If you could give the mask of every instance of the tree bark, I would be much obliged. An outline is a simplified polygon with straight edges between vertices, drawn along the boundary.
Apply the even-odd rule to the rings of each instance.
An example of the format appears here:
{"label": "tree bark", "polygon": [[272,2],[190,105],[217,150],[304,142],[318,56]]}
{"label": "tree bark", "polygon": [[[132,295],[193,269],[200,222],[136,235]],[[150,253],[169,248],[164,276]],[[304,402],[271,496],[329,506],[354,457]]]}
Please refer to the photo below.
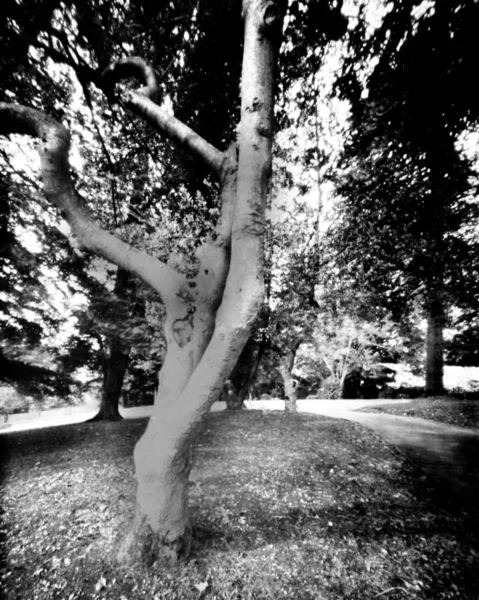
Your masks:
{"label": "tree bark", "polygon": [[223,396],[226,403],[226,410],[241,410],[244,406],[244,399],[240,393],[241,390],[236,390],[234,385],[231,380],[227,380],[227,382],[225,383]]}
{"label": "tree bark", "polygon": [[125,376],[127,369],[129,359],[129,355],[123,352],[123,344],[117,335],[110,343],[110,353],[108,357],[103,384],[102,395],[98,413],[90,420],[93,421],[100,421],[104,420],[115,421],[122,419],[119,409],[119,402]]}
{"label": "tree bark", "polygon": [[297,348],[294,350],[289,350],[282,359],[280,366],[280,372],[283,380],[285,396],[286,396],[285,405],[285,412],[297,412],[297,383],[292,374]]}
{"label": "tree bark", "polygon": [[444,319],[444,313],[440,295],[437,295],[435,299],[429,304],[427,315],[426,350],[425,375],[425,388],[424,395],[429,396],[441,395],[445,394],[445,390],[443,381],[444,365],[443,359],[444,347],[443,339]]}
{"label": "tree bark", "polygon": [[[129,352],[125,352],[125,345],[119,334],[115,333],[112,338],[109,345],[109,354],[105,360],[104,376],[100,406],[98,413],[89,421],[100,421],[105,420],[116,421],[122,419],[119,409],[119,402],[124,380],[128,365],[129,357]],[[119,269],[117,270],[113,293],[120,302],[126,300],[129,285],[131,281],[131,275],[126,271]],[[115,318],[122,318],[122,315],[111,315],[112,320]]]}
{"label": "tree bark", "polygon": [[188,554],[191,528],[188,511],[188,479],[192,466],[192,444],[201,421],[218,397],[245,344],[264,297],[264,232],[266,199],[271,171],[273,128],[274,73],[285,5],[281,0],[243,0],[245,30],[241,90],[241,118],[237,148],[221,153],[156,104],[158,91],[153,70],[137,57],[121,61],[106,72],[107,82],[110,87],[123,77],[139,76],[145,84],[138,91],[123,91],[124,104],[207,164],[220,178],[222,206],[221,219],[215,233],[196,253],[197,275],[187,278],[177,267],[185,258],[174,255],[167,264],[146,253],[138,251],[103,229],[93,220],[85,204],[73,187],[68,161],[69,135],[65,128],[35,109],[0,103],[0,133],[25,133],[40,138],[39,150],[45,193],[69,224],[76,242],[82,249],[97,254],[139,277],[157,291],[165,306],[165,336],[167,348],[151,418],[144,434],[135,447],[134,456],[138,484],[136,514],[133,526],[121,547],[120,558],[128,562],[148,564]]}
{"label": "tree bark", "polygon": [[264,334],[255,352],[254,343],[250,338],[246,344],[224,388],[224,398],[227,410],[235,410],[242,409],[251,387],[255,379],[266,345],[265,335]]}
{"label": "tree bark", "polygon": [[266,337],[263,333],[262,339],[257,350],[252,367],[249,372],[240,389],[238,393],[242,399],[243,403],[255,382],[257,373],[263,356],[266,350]]}
{"label": "tree bark", "polygon": [[210,279],[217,268],[217,257],[202,256],[200,275],[195,283],[195,292],[202,291],[211,299],[211,289],[218,289],[213,298],[222,300],[215,317],[216,301],[203,312],[198,303],[181,315],[169,316],[172,307],[167,307],[167,328],[168,352],[161,374],[159,390],[150,422],[144,435],[135,448],[135,461],[138,480],[137,511],[133,531],[122,548],[121,557],[131,557],[132,553],[145,562],[144,549],[148,549],[147,562],[166,556],[180,555],[188,551],[190,526],[187,509],[188,477],[192,466],[190,448],[200,421],[217,399],[249,336],[252,324],[262,304],[264,292],[264,219],[266,196],[271,169],[271,152],[273,129],[274,66],[282,19],[279,3],[252,0],[244,2],[245,38],[241,87],[241,120],[239,136],[237,179],[226,176],[223,180],[223,193],[230,191],[235,197],[231,241],[231,257],[223,292],[223,279]]}

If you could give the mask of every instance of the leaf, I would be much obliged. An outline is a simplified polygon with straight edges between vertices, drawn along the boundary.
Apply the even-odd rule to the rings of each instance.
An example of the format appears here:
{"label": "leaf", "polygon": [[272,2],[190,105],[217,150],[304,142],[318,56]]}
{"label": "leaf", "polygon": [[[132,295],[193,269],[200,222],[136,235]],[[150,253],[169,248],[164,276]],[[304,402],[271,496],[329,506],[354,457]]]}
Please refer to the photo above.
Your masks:
{"label": "leaf", "polygon": [[195,584],[196,589],[202,594],[204,592],[205,592],[208,586],[208,581],[205,581],[198,584]]}
{"label": "leaf", "polygon": [[103,589],[106,585],[106,580],[102,575],[98,581],[95,586],[95,592],[98,592]]}

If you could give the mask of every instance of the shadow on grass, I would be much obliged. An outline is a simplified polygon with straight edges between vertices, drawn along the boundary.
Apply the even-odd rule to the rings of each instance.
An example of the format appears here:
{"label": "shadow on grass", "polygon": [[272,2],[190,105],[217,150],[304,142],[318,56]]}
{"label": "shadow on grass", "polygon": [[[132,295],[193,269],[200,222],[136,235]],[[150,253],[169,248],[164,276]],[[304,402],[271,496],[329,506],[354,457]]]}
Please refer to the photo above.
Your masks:
{"label": "shadow on grass", "polygon": [[[91,445],[100,446],[103,458],[107,459],[120,456],[131,456],[134,445],[146,427],[148,418],[141,418],[114,422],[109,421],[99,422],[86,422],[6,433],[0,436],[0,445],[4,470],[8,470],[11,466],[17,468],[39,463],[44,467],[56,466],[65,461],[65,457],[69,454],[74,454],[83,458],[88,454]],[[123,426],[124,436],[118,437],[118,433]],[[114,443],[108,443],[113,439]]]}
{"label": "shadow on grass", "polygon": [[[297,571],[298,588],[321,575],[330,585],[331,598],[365,599],[377,597],[388,588],[389,599],[404,598],[405,592],[415,598],[456,598],[476,600],[479,596],[479,581],[477,577],[479,566],[479,522],[475,511],[455,513],[444,509],[444,504],[424,480],[410,480],[406,498],[371,501],[365,496],[347,498],[339,496],[337,505],[321,507],[322,502],[284,506],[278,512],[259,494],[249,493],[242,503],[250,507],[250,511],[230,512],[219,523],[212,511],[195,523],[193,552],[196,559],[207,563],[210,556],[220,555],[249,564],[250,571],[254,571],[258,557],[267,557],[271,552],[271,560],[286,570]],[[414,469],[408,469],[406,475],[409,479]],[[378,480],[378,486],[387,486],[386,482]],[[391,481],[391,489],[397,494],[397,489]]]}
{"label": "shadow on grass", "polygon": [[[478,570],[477,522],[465,512],[455,518],[436,504],[427,480],[380,438],[353,424],[310,416],[286,417],[282,414],[211,414],[199,436],[198,459],[191,495],[194,530],[193,560],[182,570],[178,581],[161,582],[155,574],[138,573],[127,590],[126,577],[110,560],[115,551],[115,536],[125,531],[125,521],[134,502],[132,451],[146,424],[146,420],[74,425],[0,436],[2,457],[8,457],[9,545],[36,576],[22,582],[11,573],[7,583],[19,598],[35,597],[41,586],[64,585],[57,598],[68,598],[77,589],[87,590],[73,598],[91,598],[95,584],[107,572],[112,587],[102,591],[102,598],[118,598],[126,594],[129,599],[162,597],[198,600],[197,584],[205,581],[206,572],[211,589],[226,590],[215,593],[217,598],[272,598],[257,591],[261,577],[278,588],[278,596],[300,599],[371,599],[390,587],[399,589],[387,594],[388,599],[404,598],[404,589],[413,597],[441,599],[442,589],[454,583],[462,595],[449,598],[477,598],[478,583],[470,579]],[[169,595],[167,586],[180,586],[178,595]],[[423,588],[416,594],[413,587],[419,580]],[[46,537],[37,535],[43,527]]]}

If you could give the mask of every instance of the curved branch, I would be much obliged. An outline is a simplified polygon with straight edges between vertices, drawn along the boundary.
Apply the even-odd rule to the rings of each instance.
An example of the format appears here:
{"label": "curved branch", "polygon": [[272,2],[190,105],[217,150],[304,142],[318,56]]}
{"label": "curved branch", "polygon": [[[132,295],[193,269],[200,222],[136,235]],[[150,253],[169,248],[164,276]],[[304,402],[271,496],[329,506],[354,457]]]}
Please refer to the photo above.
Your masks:
{"label": "curved branch", "polygon": [[101,80],[104,86],[104,90],[112,94],[116,83],[123,79],[134,77],[140,79],[144,85],[136,91],[156,103],[159,100],[160,94],[156,73],[153,68],[140,57],[132,56],[125,59],[121,59],[108,66],[101,75]]}
{"label": "curved branch", "polygon": [[205,162],[215,173],[219,175],[224,158],[224,154],[182,122],[177,119],[163,107],[157,104],[159,97],[159,89],[155,71],[142,59],[138,57],[130,57],[118,61],[109,66],[101,75],[101,80],[106,93],[112,93],[114,85],[122,79],[129,77],[138,77],[145,85],[137,90],[125,92],[122,97],[125,106],[143,118],[183,149]]}
{"label": "curved branch", "polygon": [[165,303],[175,299],[178,288],[185,280],[184,276],[149,254],[137,250],[100,227],[92,218],[84,201],[76,191],[71,180],[68,156],[70,144],[70,134],[66,128],[48,115],[32,108],[0,102],[0,135],[17,134],[25,134],[36,138],[40,141],[38,150],[41,158],[41,173],[43,186],[46,197],[59,211],[61,215],[68,223],[76,240],[81,248],[97,255],[136,275],[158,292]]}

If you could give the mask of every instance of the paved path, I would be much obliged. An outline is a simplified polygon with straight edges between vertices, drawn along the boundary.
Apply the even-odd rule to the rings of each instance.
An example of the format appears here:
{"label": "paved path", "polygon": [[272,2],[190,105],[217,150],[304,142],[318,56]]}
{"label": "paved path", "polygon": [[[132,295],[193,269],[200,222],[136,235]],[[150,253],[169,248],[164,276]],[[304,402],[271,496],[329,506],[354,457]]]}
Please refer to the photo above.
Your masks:
{"label": "paved path", "polygon": [[352,401],[337,402],[317,402],[313,405],[304,403],[300,407],[301,412],[309,412],[356,422],[376,432],[404,453],[409,459],[422,468],[425,473],[432,477],[444,499],[456,503],[472,503],[479,504],[479,431],[452,426],[414,417],[407,417],[374,413],[356,412],[364,404],[354,405]]}
{"label": "paved path", "polygon": [[[388,401],[347,400],[343,401],[319,400],[304,400],[298,402],[299,412],[312,413],[356,422],[376,432],[402,451],[411,460],[417,464],[440,484],[443,494],[449,496],[455,501],[479,501],[479,433],[475,431],[447,425],[413,417],[404,417],[384,414],[356,412],[358,409],[371,404],[387,404]],[[43,412],[35,419],[12,421],[0,433],[5,433],[22,429],[43,427],[83,421],[95,414],[96,410],[79,407],[71,410],[64,409]],[[283,410],[284,402],[280,400],[246,401],[246,408],[264,410]],[[125,418],[137,418],[150,416],[151,406],[120,410]],[[224,403],[218,402],[213,407],[213,411],[224,410]]]}

